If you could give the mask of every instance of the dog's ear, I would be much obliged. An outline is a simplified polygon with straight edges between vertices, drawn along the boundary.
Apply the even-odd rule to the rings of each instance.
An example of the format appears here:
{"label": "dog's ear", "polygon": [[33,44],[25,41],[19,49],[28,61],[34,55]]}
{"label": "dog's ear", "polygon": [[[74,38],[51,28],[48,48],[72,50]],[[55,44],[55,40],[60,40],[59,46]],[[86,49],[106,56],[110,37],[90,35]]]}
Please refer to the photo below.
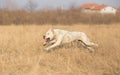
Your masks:
{"label": "dog's ear", "polygon": [[52,28],[49,29],[54,33],[54,29]]}

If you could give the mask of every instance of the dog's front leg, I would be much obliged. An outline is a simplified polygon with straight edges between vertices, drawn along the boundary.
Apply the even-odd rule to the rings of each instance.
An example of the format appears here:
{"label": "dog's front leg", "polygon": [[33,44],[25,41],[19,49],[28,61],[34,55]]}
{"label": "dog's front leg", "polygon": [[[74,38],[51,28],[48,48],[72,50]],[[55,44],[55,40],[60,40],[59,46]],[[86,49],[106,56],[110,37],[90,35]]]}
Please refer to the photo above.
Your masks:
{"label": "dog's front leg", "polygon": [[48,45],[50,45],[56,42],[56,40],[53,40],[49,42],[45,42],[44,41],[43,46]]}
{"label": "dog's front leg", "polygon": [[49,44],[52,44],[56,42],[56,39],[55,39],[51,41],[50,40]]}
{"label": "dog's front leg", "polygon": [[61,38],[60,36],[58,40],[57,38],[57,40],[54,44],[47,48],[46,49],[47,51],[60,45],[62,40],[62,35]]}

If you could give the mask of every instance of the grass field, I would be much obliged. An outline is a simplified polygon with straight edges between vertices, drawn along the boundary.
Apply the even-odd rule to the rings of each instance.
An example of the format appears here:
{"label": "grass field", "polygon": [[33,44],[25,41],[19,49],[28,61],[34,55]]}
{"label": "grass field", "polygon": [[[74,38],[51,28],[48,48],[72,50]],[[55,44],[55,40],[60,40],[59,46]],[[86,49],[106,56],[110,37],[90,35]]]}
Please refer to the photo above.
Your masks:
{"label": "grass field", "polygon": [[81,46],[80,47],[74,46],[69,48],[63,47],[65,46],[56,49],[50,52],[46,52],[44,49],[43,43],[44,41],[42,37],[45,32],[50,28],[53,26],[49,25],[39,25],[41,26],[35,25],[23,25],[15,26],[17,25],[4,26],[0,26],[0,75],[120,75],[120,24],[102,25],[85,25],[79,24],[81,25],[74,25],[70,26],[58,25],[54,26],[54,28],[65,29],[65,30],[76,31],[82,31],[86,33],[91,39],[92,40],[100,46],[96,48],[95,52],[91,53],[86,49]]}

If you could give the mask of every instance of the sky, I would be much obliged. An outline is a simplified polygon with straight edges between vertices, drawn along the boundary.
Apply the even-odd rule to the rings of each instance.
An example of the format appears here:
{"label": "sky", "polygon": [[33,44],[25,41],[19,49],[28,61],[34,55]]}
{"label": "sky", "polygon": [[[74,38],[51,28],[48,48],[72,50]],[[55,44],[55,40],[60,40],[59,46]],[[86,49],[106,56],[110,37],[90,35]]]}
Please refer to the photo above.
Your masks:
{"label": "sky", "polygon": [[[120,7],[120,0],[30,0],[33,2],[36,4],[37,4],[37,8],[40,9],[47,9],[60,8],[58,7],[65,9],[69,8],[71,6],[79,6],[86,3],[91,3],[104,4],[109,5],[115,8]],[[10,5],[12,5],[16,6],[20,8],[25,8],[25,5],[26,7],[29,0],[0,0],[0,7],[7,5],[10,7]],[[9,3],[6,3],[7,2]]]}

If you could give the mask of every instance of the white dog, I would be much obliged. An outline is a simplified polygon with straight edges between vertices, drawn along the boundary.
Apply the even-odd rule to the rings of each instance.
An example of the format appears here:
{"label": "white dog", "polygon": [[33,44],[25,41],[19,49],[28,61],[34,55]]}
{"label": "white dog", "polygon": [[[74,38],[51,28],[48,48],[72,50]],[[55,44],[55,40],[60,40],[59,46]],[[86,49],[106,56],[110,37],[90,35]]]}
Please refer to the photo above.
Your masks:
{"label": "white dog", "polygon": [[47,51],[60,45],[64,43],[69,43],[76,40],[81,41],[88,49],[93,51],[94,49],[91,48],[91,46],[97,46],[97,44],[95,44],[89,40],[89,39],[85,33],[83,32],[72,32],[64,30],[58,29],[49,29],[43,37],[45,40],[44,47],[47,43],[52,44],[52,45],[46,48]]}

